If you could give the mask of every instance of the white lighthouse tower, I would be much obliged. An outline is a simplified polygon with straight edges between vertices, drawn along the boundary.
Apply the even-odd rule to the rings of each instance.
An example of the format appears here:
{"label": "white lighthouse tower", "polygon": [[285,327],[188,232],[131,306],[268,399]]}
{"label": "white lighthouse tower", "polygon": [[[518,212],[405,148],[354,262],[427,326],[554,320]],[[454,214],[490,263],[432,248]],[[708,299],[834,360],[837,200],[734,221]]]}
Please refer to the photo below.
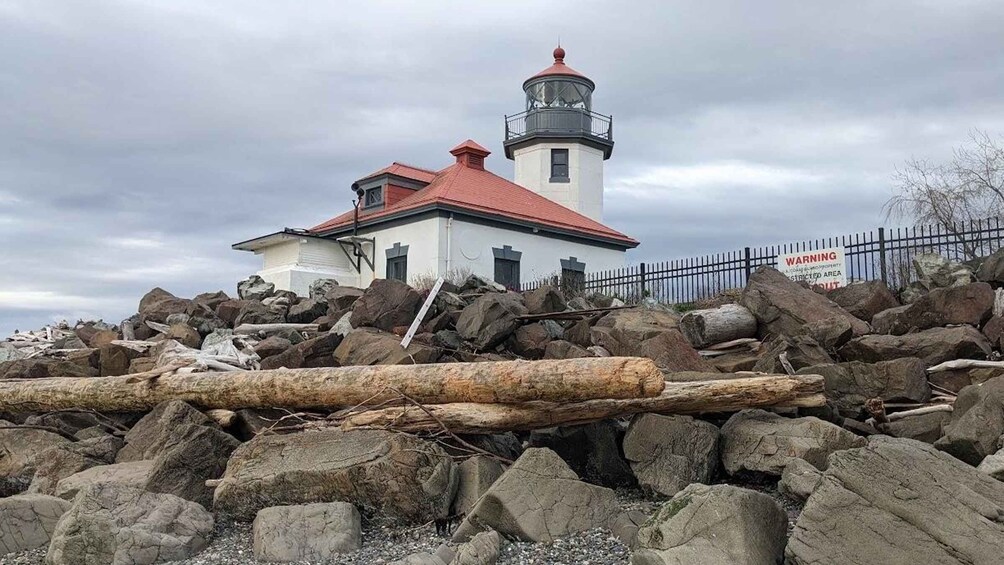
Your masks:
{"label": "white lighthouse tower", "polygon": [[612,136],[612,118],[592,111],[592,94],[595,88],[594,82],[564,63],[565,51],[559,46],[553,52],[554,64],[526,80],[523,85],[526,96],[526,111],[513,116],[506,116],[506,134],[504,146],[506,156],[515,161],[515,182],[551,200],[602,223],[603,203],[603,161],[611,156],[614,143]]}

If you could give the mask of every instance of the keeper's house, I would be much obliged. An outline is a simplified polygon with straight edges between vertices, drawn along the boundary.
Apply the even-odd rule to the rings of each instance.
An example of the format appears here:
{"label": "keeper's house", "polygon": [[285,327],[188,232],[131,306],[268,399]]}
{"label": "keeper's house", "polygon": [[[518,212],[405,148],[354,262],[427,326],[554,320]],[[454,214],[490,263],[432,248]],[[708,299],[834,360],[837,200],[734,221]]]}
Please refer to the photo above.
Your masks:
{"label": "keeper's house", "polygon": [[626,250],[637,246],[639,242],[603,224],[603,162],[612,155],[612,118],[592,112],[591,96],[595,86],[591,80],[564,64],[564,49],[554,50],[554,64],[525,81],[526,111],[506,118],[505,156],[515,161],[515,183],[485,170],[484,163],[491,152],[470,139],[449,150],[456,162],[438,171],[395,163],[352,183],[354,208],[310,229],[287,229],[235,244],[232,248],[263,255],[263,268],[257,274],[277,287],[304,295],[312,281],[330,277],[345,285],[365,287],[375,278],[394,278],[411,283],[416,277],[434,277],[469,271],[516,289],[523,283],[559,274],[566,279],[579,279],[586,272],[624,267]]}

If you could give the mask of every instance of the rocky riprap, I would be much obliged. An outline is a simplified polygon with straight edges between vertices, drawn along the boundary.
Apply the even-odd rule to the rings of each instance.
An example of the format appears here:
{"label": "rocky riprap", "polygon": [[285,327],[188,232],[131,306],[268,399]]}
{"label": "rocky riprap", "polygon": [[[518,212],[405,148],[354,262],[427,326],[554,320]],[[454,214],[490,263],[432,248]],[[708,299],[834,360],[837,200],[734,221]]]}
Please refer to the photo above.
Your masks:
{"label": "rocky riprap", "polygon": [[0,413],[0,564],[252,564],[263,558],[300,563],[395,565],[577,564],[658,565],[691,563],[821,565],[891,563],[999,564],[1004,551],[1004,369],[999,361],[1004,331],[1004,256],[1002,251],[975,268],[932,257],[917,258],[918,282],[896,293],[877,282],[856,283],[827,293],[792,282],[771,268],[760,268],[724,308],[689,315],[741,320],[722,334],[735,343],[718,349],[699,323],[682,332],[680,314],[653,303],[617,310],[606,296],[568,298],[547,286],[521,295],[474,276],[460,285],[444,285],[407,350],[397,345],[427,295],[400,282],[381,280],[362,290],[320,280],[304,298],[279,290],[255,276],[239,285],[236,299],[220,291],[185,299],[156,288],[143,297],[135,315],[119,324],[88,322],[18,334],[0,345],[0,379],[94,378],[141,373],[181,358],[193,370],[333,367],[359,364],[462,363],[511,359],[562,359],[604,355],[649,357],[674,381],[744,378],[749,370],[822,376],[827,405],[685,416],[647,414],[549,429],[455,437],[368,429],[305,429],[328,414],[248,408],[220,414],[173,399],[145,413]]}

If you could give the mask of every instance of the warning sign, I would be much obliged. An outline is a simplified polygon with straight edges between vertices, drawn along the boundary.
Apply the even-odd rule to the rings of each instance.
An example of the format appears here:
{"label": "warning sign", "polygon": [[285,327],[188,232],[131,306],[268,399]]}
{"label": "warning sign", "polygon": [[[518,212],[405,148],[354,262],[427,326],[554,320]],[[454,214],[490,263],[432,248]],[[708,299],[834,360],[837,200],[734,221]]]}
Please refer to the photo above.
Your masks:
{"label": "warning sign", "polygon": [[845,257],[843,248],[832,248],[778,255],[778,270],[794,281],[804,281],[811,285],[817,285],[829,290],[846,285],[845,266]]}

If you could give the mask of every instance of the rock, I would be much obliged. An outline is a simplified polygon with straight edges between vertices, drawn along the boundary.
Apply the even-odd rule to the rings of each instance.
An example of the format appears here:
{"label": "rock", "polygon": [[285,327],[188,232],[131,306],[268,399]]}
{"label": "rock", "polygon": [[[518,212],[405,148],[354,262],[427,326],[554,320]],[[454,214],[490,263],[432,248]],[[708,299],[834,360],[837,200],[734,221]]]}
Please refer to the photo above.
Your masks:
{"label": "rock", "polygon": [[88,366],[83,366],[71,361],[51,358],[39,357],[37,358],[18,359],[0,362],[0,380],[11,379],[58,378],[62,377],[69,378],[84,378],[98,376],[98,371]]}
{"label": "rock", "polygon": [[996,287],[1004,286],[1004,248],[999,249],[989,256],[984,258],[977,271],[975,277],[980,281],[993,284]]}
{"label": "rock", "polygon": [[290,308],[287,317],[287,321],[291,323],[311,323],[320,317],[325,316],[328,310],[328,302],[322,297],[320,298],[311,298],[302,300]]}
{"label": "rock", "polygon": [[548,448],[562,458],[578,477],[591,483],[609,487],[629,487],[635,485],[635,477],[620,448],[624,432],[617,422],[609,420],[587,424],[532,431],[528,443],[529,447]]}
{"label": "rock", "polygon": [[174,443],[171,439],[178,429],[185,424],[210,425],[212,421],[199,411],[182,401],[166,401],[158,405],[131,428],[124,438],[126,444],[117,454],[116,461],[120,463],[154,458],[163,450],[165,445]]}
{"label": "rock", "polygon": [[76,442],[59,444],[46,450],[36,458],[36,470],[27,491],[48,495],[54,495],[59,481],[74,474],[92,467],[113,463],[117,452],[123,445],[123,439],[108,435]]}
{"label": "rock", "polygon": [[779,563],[786,543],[787,516],[777,503],[767,495],[746,489],[727,485],[710,486],[694,484],[681,491],[662,507],[638,532],[631,561],[632,565],[686,565],[699,563],[703,565],[765,565]]}
{"label": "rock", "polygon": [[[616,343],[614,350],[602,343],[592,340],[592,345],[603,345],[615,355],[623,355],[637,347],[637,345],[670,330],[679,331],[679,315],[663,310],[640,308],[609,311],[594,324],[593,329],[605,330]],[[617,346],[624,347],[624,352],[617,350]]]}
{"label": "rock", "polygon": [[435,553],[423,552],[419,552],[409,555],[402,559],[391,562],[389,565],[451,565],[452,561],[455,556],[455,551],[445,544],[441,544]]}
{"label": "rock", "polygon": [[539,323],[533,323],[518,327],[509,339],[509,350],[522,357],[529,359],[542,359],[548,343],[552,342],[552,338],[545,326]]}
{"label": "rock", "polygon": [[308,298],[315,299],[322,299],[331,291],[339,286],[337,280],[329,278],[323,278],[321,279],[317,279],[311,283],[308,288]]}
{"label": "rock", "polygon": [[970,267],[952,261],[935,253],[924,253],[913,256],[913,265],[917,273],[921,285],[928,290],[967,285],[973,280],[973,273]]}
{"label": "rock", "polygon": [[679,330],[674,329],[661,332],[641,342],[631,354],[635,356],[645,357],[653,360],[658,367],[664,371],[674,372],[679,371],[696,371],[713,372],[717,370],[694,349]]}
{"label": "rock", "polygon": [[305,361],[302,350],[295,347],[290,347],[284,351],[267,357],[262,359],[259,366],[263,370],[270,370],[282,368],[291,369],[303,368],[305,365]]}
{"label": "rock", "polygon": [[854,317],[829,299],[792,281],[775,269],[767,266],[758,268],[750,277],[740,299],[740,304],[749,309],[756,317],[760,325],[759,331],[762,336],[767,334],[793,336],[802,333],[806,324],[816,323],[828,318],[844,318],[851,326],[853,335],[858,336],[868,333],[870,329],[867,323]]}
{"label": "rock", "polygon": [[70,507],[70,503],[59,498],[40,494],[25,494],[0,499],[0,558],[8,554],[20,552],[47,546],[58,521]]}
{"label": "rock", "polygon": [[454,557],[448,565],[496,565],[502,545],[502,539],[498,532],[491,531],[478,533],[469,541],[459,546]]}
{"label": "rock", "polygon": [[465,280],[458,290],[459,295],[469,292],[478,292],[476,293],[493,292],[504,293],[508,290],[502,285],[471,273]]}
{"label": "rock", "polygon": [[856,282],[843,287],[836,288],[828,292],[827,298],[839,305],[850,314],[864,321],[871,322],[875,314],[900,305],[887,285],[880,280],[870,281]]}
{"label": "rock", "polygon": [[758,409],[741,410],[730,418],[721,429],[722,445],[722,465],[729,474],[744,472],[756,472],[780,477],[785,466],[793,459],[803,459],[819,469],[825,469],[827,457],[834,452],[864,445],[866,440],[837,426],[814,417],[786,418]]}
{"label": "rock", "polygon": [[987,456],[994,453],[999,448],[998,441],[1004,431],[1004,378],[995,378],[982,385],[971,385],[960,391],[955,402],[950,422],[944,430],[944,436],[934,443],[935,447],[975,467]]}
{"label": "rock", "polygon": [[217,305],[215,313],[228,327],[236,327],[235,323],[239,315],[246,305],[256,301],[244,300],[228,300]]}
{"label": "rock", "polygon": [[483,455],[475,455],[465,460],[458,465],[458,489],[451,507],[451,515],[458,516],[467,514],[478,500],[504,472],[502,464],[490,457]]}
{"label": "rock", "polygon": [[589,357],[594,355],[584,348],[565,340],[554,340],[549,342],[545,348],[543,358],[546,359],[567,359]]}
{"label": "rock", "polygon": [[457,321],[456,327],[459,334],[463,339],[470,341],[475,348],[482,350],[491,348],[502,342],[522,324],[516,317],[528,313],[520,299],[519,295],[511,293],[493,293],[483,295],[463,309]]}
{"label": "rock", "polygon": [[864,407],[865,401],[874,398],[880,398],[885,402],[900,402],[923,403],[929,399],[930,395],[925,364],[920,359],[907,357],[888,361],[883,361],[872,364],[855,361],[841,363],[818,365],[798,370],[796,374],[814,374],[823,375],[825,382],[825,393],[828,400],[832,401],[842,415],[851,418],[857,418],[866,414]]}
{"label": "rock", "polygon": [[982,326],[982,332],[994,348],[1000,350],[1002,342],[1002,337],[1004,337],[1004,316],[998,316],[994,315]]}
{"label": "rock", "polygon": [[104,377],[111,376],[117,376],[128,374],[129,368],[132,360],[141,356],[140,352],[125,346],[110,343],[99,348],[100,376]]}
{"label": "rock", "polygon": [[56,526],[47,558],[48,565],[112,564],[117,565],[143,565],[188,559],[196,554],[206,546],[214,525],[213,516],[197,504],[168,494],[149,493],[134,488],[116,485],[93,486],[83,490]]}
{"label": "rock", "polygon": [[879,424],[878,428],[881,433],[894,437],[910,439],[932,444],[942,437],[944,429],[950,421],[951,413],[947,412],[934,412],[930,413],[908,416],[892,422]]}
{"label": "rock", "polygon": [[[912,303],[884,310],[874,315],[872,321],[872,327],[876,333],[885,334],[891,334],[899,319],[903,312],[910,309]],[[918,297],[914,302],[921,299]]]}
{"label": "rock", "polygon": [[180,298],[158,287],[153,289],[143,296],[139,304],[138,311],[141,322],[151,321],[159,323],[166,323],[167,317],[173,314],[182,313],[186,313],[191,304],[190,300]]}
{"label": "rock", "polygon": [[353,503],[364,515],[380,514],[389,519],[411,523],[422,523],[447,517],[457,486],[457,473],[455,464],[440,446],[410,436],[380,430],[356,430],[345,432],[335,429],[284,435],[262,435],[240,446],[232,455],[222,480],[215,493],[215,510],[233,514],[239,520],[250,521],[261,508],[280,505],[340,501]]}
{"label": "rock", "polygon": [[633,418],[623,443],[624,453],[642,489],[650,494],[672,496],[692,483],[709,484],[713,478],[719,461],[719,429],[712,424],[686,416],[665,416],[654,414],[640,414]]}
{"label": "rock", "polygon": [[[38,466],[38,457],[47,450],[55,446],[71,444],[69,440],[57,434],[39,429],[10,427],[11,428],[0,428],[0,482],[10,481],[10,485],[20,485],[19,491],[27,488]],[[0,426],[8,426],[13,425],[0,419]]]}
{"label": "rock", "polygon": [[403,326],[410,326],[422,304],[422,299],[420,294],[405,283],[391,279],[375,279],[358,300],[353,303],[351,322],[353,327],[372,327],[390,332],[394,327]]}
{"label": "rock", "polygon": [[805,334],[814,340],[827,350],[832,350],[844,344],[853,337],[853,328],[847,318],[837,317],[829,317],[805,324],[803,330]]}
{"label": "rock", "polygon": [[55,429],[65,435],[73,435],[85,428],[102,425],[109,421],[109,418],[101,417],[95,413],[80,411],[58,411],[28,416],[24,421],[25,426],[40,426]]}
{"label": "rock", "polygon": [[821,482],[809,498],[796,523],[786,549],[786,563],[793,565],[869,565],[881,563],[962,563],[980,565],[999,563],[1004,550],[1004,536],[1001,532],[1001,517],[1004,513],[1004,485],[926,444],[909,440],[874,436],[866,447],[839,452],[832,455]]}
{"label": "rock", "polygon": [[332,356],[340,366],[361,365],[420,364],[437,362],[441,354],[441,349],[424,345],[416,341],[412,342],[405,351],[400,346],[401,338],[372,328],[362,328],[349,332],[334,351]]}
{"label": "rock", "polygon": [[787,374],[787,370],[781,360],[783,354],[791,367],[797,371],[804,368],[820,365],[832,364],[833,360],[822,346],[811,337],[804,335],[788,336],[778,335],[766,343],[765,351],[752,368],[752,371],[776,374]]}
{"label": "rock", "polygon": [[[895,308],[882,318],[881,332],[898,335],[936,327],[951,325],[966,324],[978,327],[991,316],[995,295],[993,290],[988,283],[972,283],[960,287],[938,288],[932,290],[912,304],[901,308]],[[880,325],[876,321],[876,330],[880,331]]]}
{"label": "rock", "polygon": [[800,502],[804,502],[818,486],[822,478],[822,472],[811,464],[801,459],[791,459],[784,468],[778,486],[778,492]]}
{"label": "rock", "polygon": [[189,309],[188,314],[195,316],[202,306],[210,312],[215,312],[216,308],[222,303],[231,299],[224,291],[220,290],[219,291],[202,293],[195,296],[192,300],[192,308]]}
{"label": "rock", "polygon": [[202,342],[202,337],[198,330],[190,325],[186,324],[174,324],[169,327],[168,332],[164,334],[166,339],[171,339],[177,341],[183,345],[194,349],[198,349]]}
{"label": "rock", "polygon": [[607,526],[621,513],[614,491],[580,481],[574,472],[553,452],[544,448],[532,448],[526,450],[480,499],[455,532],[454,541],[467,541],[479,532],[494,530],[506,537],[535,542],[550,542],[569,533]]}
{"label": "rock", "polygon": [[989,475],[997,480],[1004,481],[1004,448],[995,453],[984,458],[977,468],[978,471]]}
{"label": "rock", "polygon": [[338,312],[351,309],[356,301],[364,294],[363,290],[358,288],[345,286],[341,286],[330,289],[325,295],[325,298],[329,305],[328,313]]}
{"label": "rock", "polygon": [[934,328],[902,336],[884,335],[868,335],[853,339],[840,349],[839,353],[842,358],[849,361],[860,361],[872,363],[906,357],[919,357],[929,366],[950,360],[963,358],[984,359],[991,353],[991,348],[985,337],[976,329],[968,326],[946,328]]}
{"label": "rock", "polygon": [[216,428],[201,425],[183,424],[175,428],[154,461],[144,487],[147,491],[172,494],[208,507],[212,504],[214,489],[206,486],[206,480],[219,478],[226,468],[229,456],[240,445],[239,441],[230,435]]}
{"label": "rock", "polygon": [[282,353],[292,347],[290,340],[277,336],[271,336],[254,345],[254,351],[263,359]]}
{"label": "rock", "polygon": [[1004,367],[974,367],[972,368],[938,371],[928,375],[928,382],[933,386],[937,386],[946,389],[955,395],[967,386],[974,384],[981,384],[999,376],[1004,376]]}
{"label": "rock", "polygon": [[524,302],[529,314],[543,314],[559,312],[563,312],[567,307],[564,298],[558,290],[551,286],[546,285],[527,292],[523,293]]}
{"label": "rock", "polygon": [[243,300],[248,300],[261,301],[274,295],[275,291],[275,285],[267,282],[257,275],[253,275],[248,278],[238,283],[237,289],[239,298]]}
{"label": "rock", "polygon": [[266,508],[259,511],[253,523],[253,549],[255,560],[272,562],[323,561],[335,558],[339,554],[359,550],[362,545],[361,518],[357,510],[350,504],[342,502],[330,502],[291,506],[278,506]]}
{"label": "rock", "polygon": [[57,481],[54,491],[55,496],[68,500],[73,500],[80,491],[95,485],[120,485],[145,490],[154,464],[154,460],[145,460],[90,467]]}
{"label": "rock", "polygon": [[[261,302],[253,300],[247,300],[243,302],[240,312],[237,315],[232,324],[235,328],[243,324],[262,324],[285,323],[285,317],[283,309],[274,309],[270,308]],[[221,305],[222,308],[230,302]]]}

